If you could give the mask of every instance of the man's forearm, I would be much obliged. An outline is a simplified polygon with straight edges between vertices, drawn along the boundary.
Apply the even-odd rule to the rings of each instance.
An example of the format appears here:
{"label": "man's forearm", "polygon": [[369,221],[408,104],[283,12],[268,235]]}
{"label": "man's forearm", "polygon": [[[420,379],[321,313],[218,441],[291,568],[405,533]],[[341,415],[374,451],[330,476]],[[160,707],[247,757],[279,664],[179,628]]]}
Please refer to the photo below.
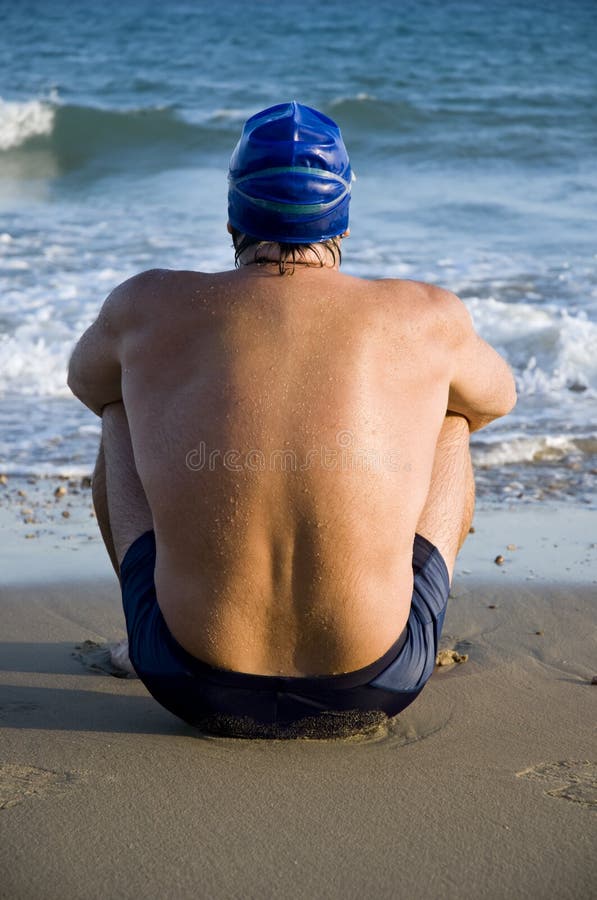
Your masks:
{"label": "man's forearm", "polygon": [[457,415],[465,418],[468,424],[470,433],[472,433],[485,427],[492,422],[506,413],[501,413],[498,415],[479,415],[468,412],[466,414],[455,409],[448,408],[447,415]]}

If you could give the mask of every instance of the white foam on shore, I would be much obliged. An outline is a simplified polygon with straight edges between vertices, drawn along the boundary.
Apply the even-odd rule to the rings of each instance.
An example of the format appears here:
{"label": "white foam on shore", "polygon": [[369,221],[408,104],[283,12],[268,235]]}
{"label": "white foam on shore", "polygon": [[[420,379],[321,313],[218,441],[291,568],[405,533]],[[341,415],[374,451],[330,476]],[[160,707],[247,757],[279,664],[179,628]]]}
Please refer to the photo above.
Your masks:
{"label": "white foam on shore", "polygon": [[[582,456],[582,450],[574,440],[568,436],[562,435],[542,435],[544,436],[522,437],[506,440],[497,440],[496,443],[473,446],[472,451],[473,462],[476,466],[489,468],[515,464],[564,460],[567,457]],[[597,435],[592,440],[597,443]]]}

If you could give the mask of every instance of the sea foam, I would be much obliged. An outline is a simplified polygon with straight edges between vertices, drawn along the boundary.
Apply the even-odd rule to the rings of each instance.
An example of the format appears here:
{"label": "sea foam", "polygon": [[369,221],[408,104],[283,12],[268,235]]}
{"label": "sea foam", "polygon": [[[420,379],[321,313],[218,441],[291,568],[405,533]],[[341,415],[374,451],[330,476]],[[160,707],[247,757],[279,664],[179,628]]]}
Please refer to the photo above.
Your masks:
{"label": "sea foam", "polygon": [[466,303],[479,333],[501,352],[518,372],[518,387],[520,392],[527,395],[546,393],[568,389],[582,393],[587,390],[597,391],[597,323],[591,321],[583,310],[573,313],[549,303],[541,306],[522,302],[516,304],[503,302],[494,298],[469,298]]}
{"label": "sea foam", "polygon": [[0,98],[0,151],[4,151],[17,148],[33,137],[44,135],[49,135],[52,131],[55,115],[55,106],[51,102],[39,100],[31,100],[23,102],[7,101]]}

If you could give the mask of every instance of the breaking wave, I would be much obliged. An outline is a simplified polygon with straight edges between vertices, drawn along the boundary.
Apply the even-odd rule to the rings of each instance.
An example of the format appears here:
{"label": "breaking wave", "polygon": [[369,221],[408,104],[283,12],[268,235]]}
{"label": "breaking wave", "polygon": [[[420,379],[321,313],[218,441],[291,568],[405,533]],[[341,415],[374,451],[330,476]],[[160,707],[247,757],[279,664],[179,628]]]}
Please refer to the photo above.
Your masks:
{"label": "breaking wave", "polygon": [[10,150],[25,144],[28,140],[51,134],[53,129],[55,109],[50,103],[36,100],[21,103],[4,101],[0,98],[0,152]]}
{"label": "breaking wave", "polygon": [[173,107],[154,107],[120,110],[61,103],[54,95],[48,99],[13,102],[0,99],[0,158],[4,175],[23,178],[43,176],[49,174],[63,174],[96,164],[112,170],[132,155],[140,163],[154,156],[163,161],[166,153],[173,162],[190,151],[206,154],[230,149],[231,142],[238,131],[237,116],[219,109],[203,121],[191,122]]}

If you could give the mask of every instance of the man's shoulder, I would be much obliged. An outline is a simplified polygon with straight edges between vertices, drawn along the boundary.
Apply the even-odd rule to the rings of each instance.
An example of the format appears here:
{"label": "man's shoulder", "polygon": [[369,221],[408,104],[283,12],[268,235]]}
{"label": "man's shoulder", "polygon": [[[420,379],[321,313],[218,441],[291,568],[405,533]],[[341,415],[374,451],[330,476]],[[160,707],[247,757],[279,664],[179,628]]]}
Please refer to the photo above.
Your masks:
{"label": "man's shoulder", "polygon": [[140,295],[146,295],[166,278],[168,270],[156,269],[149,269],[133,275],[116,285],[109,294],[106,300],[106,307],[115,313],[133,305]]}
{"label": "man's shoulder", "polygon": [[385,278],[366,282],[376,297],[389,303],[391,309],[394,308],[402,314],[406,311],[419,315],[428,314],[431,318],[458,317],[464,309],[464,305],[455,293],[438,285],[421,281],[391,278]]}
{"label": "man's shoulder", "polygon": [[421,281],[388,278],[370,282],[374,304],[388,322],[394,322],[399,328],[407,328],[424,340],[447,343],[451,346],[470,330],[471,324],[470,316],[462,300],[453,292],[438,285]]}
{"label": "man's shoulder", "polygon": [[109,316],[122,322],[146,318],[149,311],[155,316],[156,311],[163,308],[163,302],[166,298],[170,309],[176,299],[192,288],[205,283],[215,276],[195,271],[152,268],[133,275],[116,286],[107,297],[104,308]]}
{"label": "man's shoulder", "polygon": [[416,280],[393,278],[382,278],[368,283],[379,286],[380,290],[399,295],[410,295],[423,302],[438,303],[442,302],[449,303],[455,300],[459,302],[455,294],[449,290],[435,284]]}
{"label": "man's shoulder", "polygon": [[170,286],[174,283],[181,283],[199,280],[207,280],[215,276],[197,271],[156,268],[144,270],[130,277],[121,283],[113,290],[112,295],[122,298],[133,296],[137,293],[155,292],[166,286]]}

